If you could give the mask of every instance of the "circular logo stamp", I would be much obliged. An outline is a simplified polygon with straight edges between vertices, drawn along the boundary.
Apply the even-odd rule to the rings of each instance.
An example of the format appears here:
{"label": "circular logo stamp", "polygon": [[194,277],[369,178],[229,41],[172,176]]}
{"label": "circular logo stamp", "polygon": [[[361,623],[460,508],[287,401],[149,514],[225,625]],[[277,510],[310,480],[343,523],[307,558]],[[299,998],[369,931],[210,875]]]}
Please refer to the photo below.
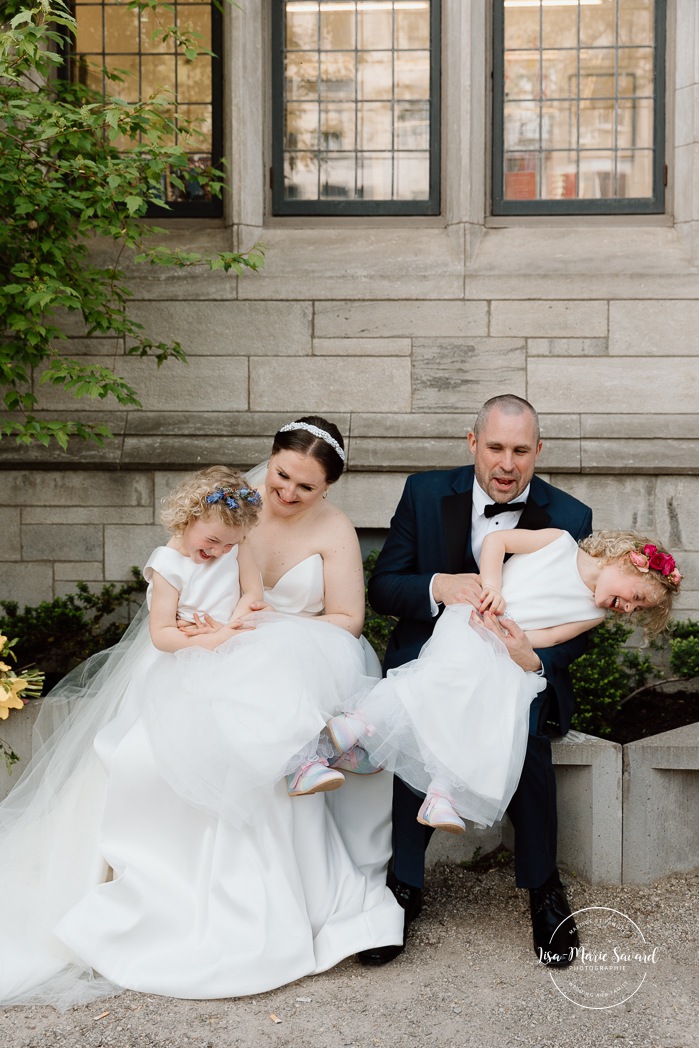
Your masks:
{"label": "circular logo stamp", "polygon": [[602,1010],[619,1006],[635,995],[658,960],[658,947],[649,945],[637,924],[625,914],[609,907],[591,906],[576,911],[562,921],[554,933],[558,942],[568,929],[573,937],[575,924],[580,931],[580,944],[568,950],[573,963],[567,968],[550,968],[549,973],[555,987],[566,999],[583,1008]]}

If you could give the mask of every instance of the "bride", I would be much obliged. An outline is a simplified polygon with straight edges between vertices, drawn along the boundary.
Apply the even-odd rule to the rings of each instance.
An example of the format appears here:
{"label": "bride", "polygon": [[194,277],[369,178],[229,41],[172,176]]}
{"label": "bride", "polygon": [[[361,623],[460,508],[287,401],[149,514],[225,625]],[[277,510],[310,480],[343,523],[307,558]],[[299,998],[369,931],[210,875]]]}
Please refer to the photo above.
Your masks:
{"label": "bride", "polygon": [[[200,670],[200,695],[208,695],[210,660],[184,662],[153,651],[144,612],[118,645],[72,673],[45,702],[39,728],[47,739],[0,810],[0,878],[9,904],[0,926],[0,1003],[44,1003],[65,1007],[125,988],[183,998],[218,998],[258,993],[326,969],[360,950],[402,942],[403,913],[384,883],[390,853],[390,775],[347,775],[341,790],[298,797],[285,777],[271,783],[264,803],[237,819],[235,805],[210,803],[204,768],[191,761],[188,773],[162,759],[179,749],[186,760],[188,738],[197,752],[197,711],[174,701],[170,719],[153,717],[153,691],[164,692],[158,662],[182,669],[181,681]],[[338,429],[323,418],[311,415],[277,432],[264,482],[261,521],[249,536],[262,573],[266,603],[277,615],[261,612],[259,627],[240,637],[249,654],[230,685],[255,698],[261,709],[302,688],[326,714],[331,679],[307,659],[314,646],[300,643],[296,654],[277,660],[273,640],[280,618],[332,639],[332,650],[345,653],[331,675],[354,688],[358,674],[381,675],[375,655],[358,639],[364,619],[361,559],[355,532],[346,516],[325,500],[328,488],[342,473],[345,447]],[[184,694],[174,674],[173,700]]]}

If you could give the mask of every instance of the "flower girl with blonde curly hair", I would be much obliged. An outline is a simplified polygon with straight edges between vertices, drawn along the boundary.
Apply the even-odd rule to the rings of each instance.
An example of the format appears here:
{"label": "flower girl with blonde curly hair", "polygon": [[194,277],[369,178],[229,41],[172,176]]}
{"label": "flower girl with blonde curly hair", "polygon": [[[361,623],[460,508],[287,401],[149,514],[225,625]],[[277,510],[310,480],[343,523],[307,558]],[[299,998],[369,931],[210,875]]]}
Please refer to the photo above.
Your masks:
{"label": "flower girl with blonde curly hair", "polygon": [[655,542],[630,531],[596,533],[577,544],[568,533],[554,528],[534,531],[516,529],[493,532],[484,538],[480,569],[481,591],[479,607],[452,603],[445,608],[432,636],[415,660],[393,670],[371,690],[353,698],[346,713],[330,719],[328,727],[335,746],[343,752],[360,743],[374,766],[391,768],[413,789],[426,795],[417,820],[428,827],[463,834],[467,818],[478,824],[490,824],[502,817],[518,783],[526,748],[530,702],[547,685],[544,676],[522,670],[512,659],[496,632],[523,629],[534,649],[555,646],[599,625],[608,614],[624,614],[651,636],[665,629],[682,577],[672,555]]}

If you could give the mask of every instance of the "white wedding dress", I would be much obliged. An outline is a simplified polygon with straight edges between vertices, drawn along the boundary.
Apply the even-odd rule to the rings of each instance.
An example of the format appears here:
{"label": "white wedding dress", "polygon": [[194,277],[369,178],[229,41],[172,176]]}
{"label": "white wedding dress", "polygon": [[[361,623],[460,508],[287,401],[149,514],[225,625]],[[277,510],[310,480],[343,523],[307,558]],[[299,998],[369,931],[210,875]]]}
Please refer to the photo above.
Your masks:
{"label": "white wedding dress", "polygon": [[[266,595],[268,603],[286,614],[269,617],[258,629],[226,643],[227,654],[203,653],[184,659],[155,651],[143,612],[119,645],[69,676],[46,703],[49,739],[0,809],[0,879],[6,904],[0,927],[0,1004],[44,1002],[66,1007],[124,988],[183,998],[220,998],[258,993],[326,969],[362,949],[402,942],[403,912],[384,883],[390,851],[391,775],[351,776],[337,793],[289,799],[282,769],[311,721],[315,735],[327,711],[311,710],[326,668],[324,644],[335,662],[327,694],[343,679],[348,686],[379,669],[374,653],[340,628],[305,617],[323,609],[322,558],[315,554],[289,570]],[[209,718],[226,714],[225,703],[215,702],[223,682],[251,713],[251,727],[267,722],[264,737],[244,736],[263,756],[268,775],[242,801],[227,791],[241,783],[240,768],[221,780],[227,735],[234,723]],[[275,718],[286,703],[301,711],[304,728],[284,744]],[[320,659],[322,673],[309,660],[311,651]],[[304,686],[302,701],[292,691]],[[230,654],[237,643],[244,655]]]}
{"label": "white wedding dress", "polygon": [[[396,669],[368,692],[357,695],[346,709],[359,712],[368,730],[361,740],[374,763],[392,770],[420,793],[426,793],[433,778],[441,790],[448,792],[458,813],[479,825],[490,825],[502,817],[518,784],[526,750],[531,699],[547,685],[544,677],[524,671],[512,661],[504,644],[484,627],[476,611],[467,603],[446,606],[429,641],[424,645],[418,658]],[[512,556],[503,566],[502,593],[507,605],[506,614],[527,631],[566,623],[600,620],[601,611],[577,570],[578,543],[566,532],[537,552]]]}

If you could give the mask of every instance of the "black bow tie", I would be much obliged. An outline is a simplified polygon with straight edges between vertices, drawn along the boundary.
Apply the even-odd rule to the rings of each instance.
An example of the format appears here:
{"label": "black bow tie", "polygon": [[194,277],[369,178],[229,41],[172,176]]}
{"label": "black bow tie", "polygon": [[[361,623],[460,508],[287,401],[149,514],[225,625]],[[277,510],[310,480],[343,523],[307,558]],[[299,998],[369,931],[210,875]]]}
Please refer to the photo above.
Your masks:
{"label": "black bow tie", "polygon": [[486,518],[490,518],[499,514],[506,512],[513,512],[523,510],[526,504],[525,502],[515,502],[513,503],[495,503],[487,504],[484,508],[484,514]]}

